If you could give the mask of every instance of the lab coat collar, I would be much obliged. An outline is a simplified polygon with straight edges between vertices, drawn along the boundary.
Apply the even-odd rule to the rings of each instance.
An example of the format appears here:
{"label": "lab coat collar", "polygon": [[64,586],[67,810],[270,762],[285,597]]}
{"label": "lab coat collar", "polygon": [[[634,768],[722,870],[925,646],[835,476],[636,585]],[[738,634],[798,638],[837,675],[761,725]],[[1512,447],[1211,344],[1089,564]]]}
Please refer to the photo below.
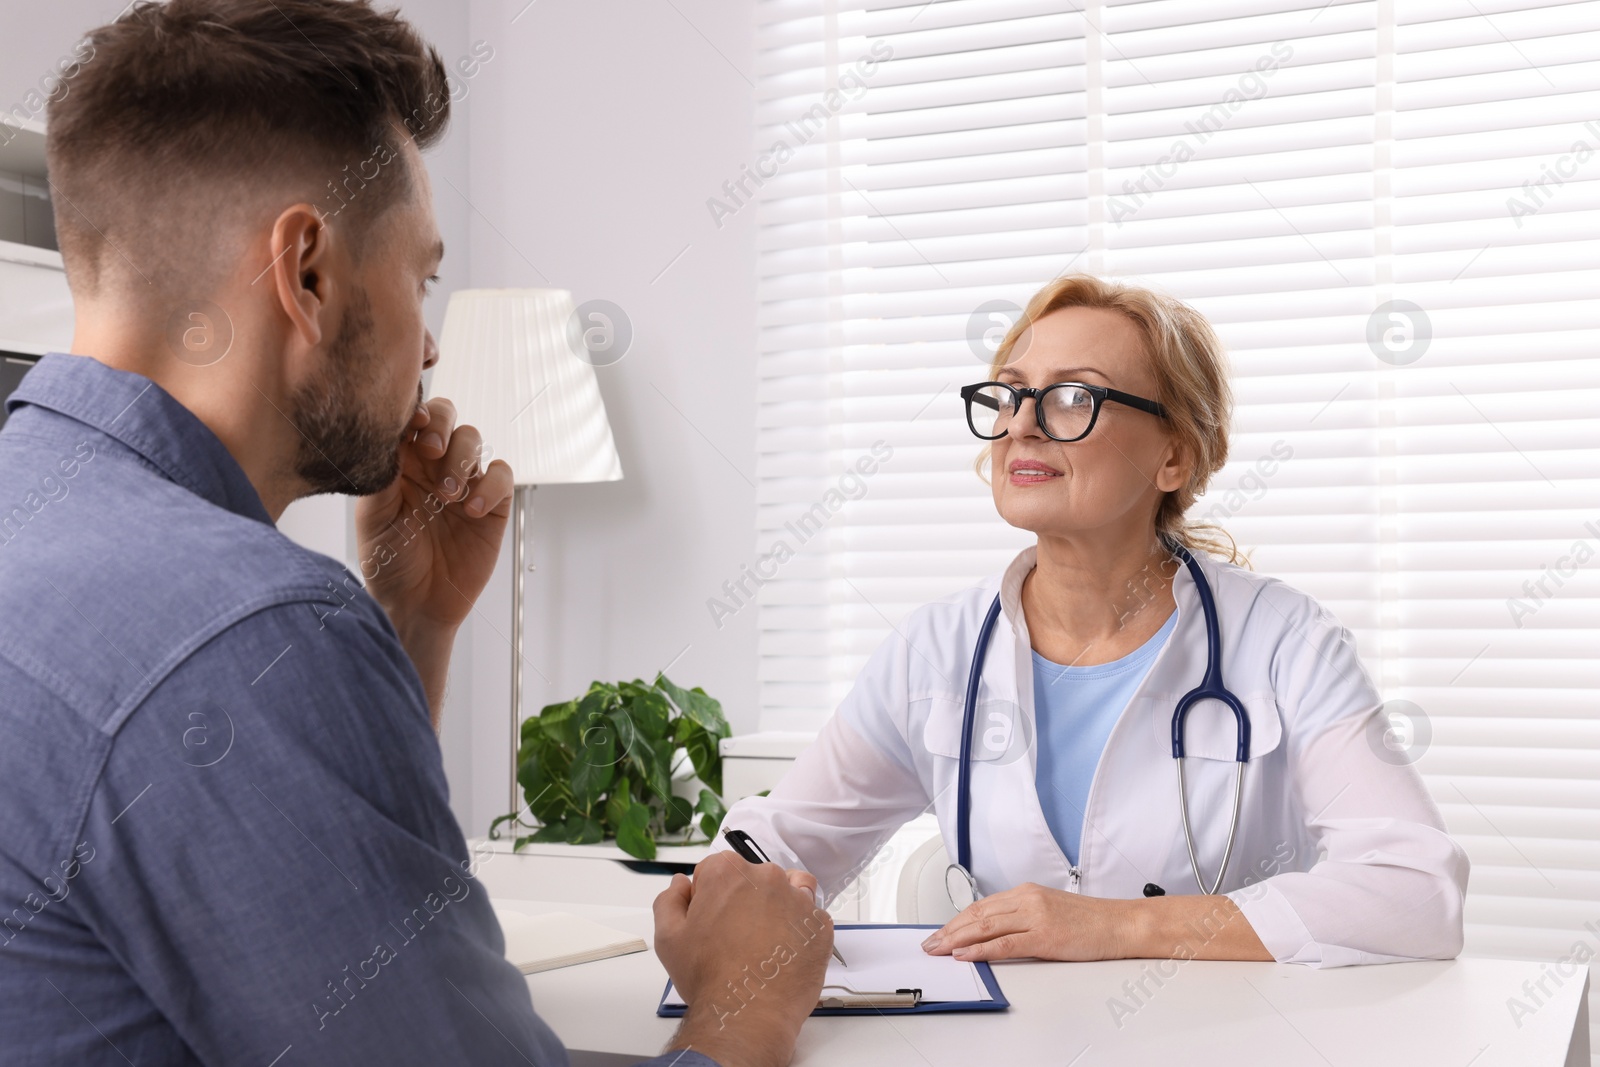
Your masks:
{"label": "lab coat collar", "polygon": [[[1031,641],[1021,600],[1022,586],[1029,573],[1035,568],[1037,560],[1037,544],[1022,549],[1002,574],[999,589],[1003,614],[1019,644],[1025,649],[1031,649]],[[1201,614],[1199,600],[1192,574],[1186,565],[1180,565],[1171,583],[1178,614],[1177,630],[1184,627],[1186,617],[1198,618]],[[1215,562],[1203,551],[1194,551],[1194,555],[1214,590],[1217,571]],[[1130,606],[1137,598],[1137,591],[1129,590]],[[1167,644],[1173,645],[1179,635],[1176,631]]]}
{"label": "lab coat collar", "polygon": [[[1173,709],[1179,697],[1198,684],[1206,672],[1208,647],[1202,608],[1194,577],[1187,565],[1180,565],[1170,582],[1178,619],[1107,744],[1136,743],[1140,749],[1169,755]],[[1019,552],[999,578],[1002,612],[1010,626],[997,628],[997,643],[1009,637],[1013,643],[1009,657],[997,647],[991,662],[1011,662],[1011,678],[985,672],[985,683],[996,697],[1015,699],[1029,721],[1030,736],[1037,737],[1036,710],[1032,696],[1031,638],[1020,598],[1023,582],[1037,563],[1037,546],[1030,546]],[[1202,550],[1194,550],[1194,556],[1219,605],[1225,662],[1230,659],[1244,622],[1240,595],[1253,596],[1235,575],[1239,569],[1215,559]],[[1190,755],[1231,762],[1235,746],[1235,720],[1221,705],[1208,701],[1198,705],[1186,728],[1186,746]],[[1238,693],[1252,714],[1252,756],[1272,749],[1279,741],[1279,724],[1271,693],[1246,691]],[[1139,591],[1129,589],[1129,608],[1138,606]],[[1229,685],[1237,683],[1229,671]],[[1144,736],[1129,737],[1131,730]]]}

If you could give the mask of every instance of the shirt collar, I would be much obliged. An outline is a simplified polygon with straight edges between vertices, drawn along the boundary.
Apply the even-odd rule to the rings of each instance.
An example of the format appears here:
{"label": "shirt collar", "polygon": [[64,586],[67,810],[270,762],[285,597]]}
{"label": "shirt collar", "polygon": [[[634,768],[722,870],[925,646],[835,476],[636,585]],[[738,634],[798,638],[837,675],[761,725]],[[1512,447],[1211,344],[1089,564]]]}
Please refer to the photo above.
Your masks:
{"label": "shirt collar", "polygon": [[114,369],[88,356],[52,353],[42,358],[27,374],[5,403],[8,415],[27,405],[51,410],[94,428],[143,457],[169,479],[223,509],[273,525],[255,488],[224,444],[198,417],[150,379],[135,373]]}

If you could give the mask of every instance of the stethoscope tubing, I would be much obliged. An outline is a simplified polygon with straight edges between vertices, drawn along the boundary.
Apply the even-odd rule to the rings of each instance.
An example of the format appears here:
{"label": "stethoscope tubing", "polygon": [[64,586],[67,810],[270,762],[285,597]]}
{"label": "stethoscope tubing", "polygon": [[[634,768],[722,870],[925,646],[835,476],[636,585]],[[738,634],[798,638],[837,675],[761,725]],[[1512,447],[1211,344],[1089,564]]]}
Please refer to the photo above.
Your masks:
{"label": "stethoscope tubing", "polygon": [[957,831],[958,863],[970,880],[971,862],[970,829],[970,783],[972,732],[976,714],[976,698],[981,678],[982,667],[991,635],[1001,611],[1001,599],[997,593],[982,624],[970,670],[963,717],[958,774],[958,826]]}
{"label": "stethoscope tubing", "polygon": [[[1242,703],[1224,684],[1221,660],[1220,624],[1212,590],[1198,562],[1187,548],[1171,538],[1163,538],[1167,547],[1190,571],[1201,606],[1207,641],[1207,664],[1202,682],[1176,702],[1172,720],[1172,752],[1177,768],[1179,804],[1184,837],[1196,883],[1202,893],[1215,894],[1220,888],[1233,852],[1242,805],[1242,779],[1250,748],[1250,718]],[[1234,714],[1236,725],[1236,770],[1232,811],[1224,855],[1209,890],[1201,874],[1188,811],[1184,764],[1187,756],[1184,731],[1189,710],[1205,698],[1221,701]],[[957,863],[953,865],[971,887],[976,898],[976,881],[971,871],[970,808],[972,738],[981,674],[991,636],[1001,611],[1001,598],[997,593],[980,627],[969,675],[963,713],[957,788]]]}

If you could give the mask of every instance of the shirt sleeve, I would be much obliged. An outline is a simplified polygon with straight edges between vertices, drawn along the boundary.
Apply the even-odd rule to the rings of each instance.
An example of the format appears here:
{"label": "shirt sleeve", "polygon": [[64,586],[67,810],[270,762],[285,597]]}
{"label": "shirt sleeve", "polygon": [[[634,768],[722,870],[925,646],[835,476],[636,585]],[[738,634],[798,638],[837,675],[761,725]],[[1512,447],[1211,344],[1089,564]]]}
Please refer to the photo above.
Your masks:
{"label": "shirt sleeve", "polygon": [[817,878],[824,900],[830,900],[847,887],[899,826],[930,808],[930,801],[905,736],[907,709],[907,644],[897,635],[892,635],[876,651],[839,708],[768,796],[743,798],[731,807],[722,825],[747,831],[775,863],[806,870]]}
{"label": "shirt sleeve", "polygon": [[203,1063],[299,1063],[440,1063],[565,1065],[567,1052],[533,1009],[524,977],[504,959],[502,935],[448,802],[442,764],[419,681],[380,608],[366,600],[332,613],[310,602],[266,608],[214,638],[158,684],[120,726],[90,800],[83,835],[98,851],[87,864],[68,903]]}
{"label": "shirt sleeve", "polygon": [[1287,727],[1289,774],[1296,802],[1319,858],[1309,871],[1282,873],[1229,893],[1276,961],[1323,967],[1456,957],[1463,944],[1463,906],[1469,871],[1466,853],[1445,831],[1443,819],[1412,762],[1420,751],[1402,752],[1385,745],[1379,698],[1359,661],[1351,635],[1325,611],[1308,603],[1307,608],[1271,606],[1286,617],[1285,637],[1274,659],[1274,686]]}

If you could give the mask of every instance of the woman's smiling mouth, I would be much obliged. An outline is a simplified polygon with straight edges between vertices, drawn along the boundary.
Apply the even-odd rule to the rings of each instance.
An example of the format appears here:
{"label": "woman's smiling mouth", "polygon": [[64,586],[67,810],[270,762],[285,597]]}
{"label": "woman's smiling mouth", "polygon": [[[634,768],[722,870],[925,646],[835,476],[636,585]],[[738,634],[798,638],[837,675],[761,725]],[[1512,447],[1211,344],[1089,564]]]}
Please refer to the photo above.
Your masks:
{"label": "woman's smiling mouth", "polygon": [[1008,466],[1011,484],[1017,485],[1037,484],[1061,476],[1062,472],[1039,461],[1028,459],[1013,459]]}

